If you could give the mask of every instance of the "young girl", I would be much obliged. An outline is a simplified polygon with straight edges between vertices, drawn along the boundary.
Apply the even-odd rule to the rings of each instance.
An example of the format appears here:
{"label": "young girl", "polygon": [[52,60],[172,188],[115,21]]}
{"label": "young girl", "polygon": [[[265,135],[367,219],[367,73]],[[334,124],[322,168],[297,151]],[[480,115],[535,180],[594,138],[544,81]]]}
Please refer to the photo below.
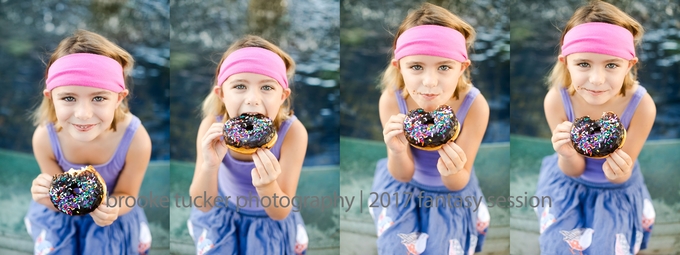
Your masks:
{"label": "young girl", "polygon": [[[402,23],[395,37],[393,58],[385,72],[382,81],[383,92],[379,102],[380,117],[384,128],[383,133],[389,157],[378,162],[372,190],[379,195],[388,194],[392,198],[390,206],[380,207],[369,201],[369,211],[373,217],[377,228],[379,254],[471,254],[481,249],[489,219],[488,210],[483,203],[477,208],[473,205],[460,204],[455,197],[480,199],[482,195],[474,172],[473,163],[487,126],[490,109],[485,99],[471,83],[468,68],[471,63],[467,56],[467,51],[474,41],[475,31],[470,25],[445,9],[431,4],[424,4],[421,8],[409,14]],[[430,112],[441,105],[448,105],[453,108],[460,122],[462,129],[456,141],[447,143],[438,151],[424,151],[410,146],[405,137],[403,122],[408,111],[419,108]]]}
{"label": "young girl", "polygon": [[35,254],[146,254],[151,244],[151,237],[144,211],[138,206],[129,207],[125,205],[109,206],[105,202],[89,215],[71,216],[57,211],[48,194],[53,175],[92,164],[105,181],[110,197],[137,197],[151,155],[151,142],[148,134],[137,117],[129,112],[125,98],[128,94],[124,80],[132,69],[133,60],[130,54],[105,38],[95,33],[79,30],[72,36],[61,41],[47,64],[46,85],[42,102],[33,114],[34,123],[37,127],[33,136],[33,150],[41,172],[33,181],[31,189],[33,199],[25,220],[27,231],[35,240]]}
{"label": "young girl", "polygon": [[[550,89],[546,96],[544,105],[547,120],[553,134],[551,140],[556,153],[543,159],[536,196],[550,196],[552,203],[535,209],[541,221],[540,250],[546,254],[633,254],[646,247],[655,215],[637,158],[653,125],[656,112],[653,100],[636,80],[635,66],[637,62],[635,47],[642,37],[643,29],[638,22],[611,4],[596,1],[578,9],[568,22],[563,32],[561,43],[561,52],[549,78]],[[603,159],[591,159],[577,154],[570,141],[570,130],[574,119],[587,115],[597,120],[605,111],[611,111],[618,115],[627,131],[627,136],[623,147]]]}
{"label": "young girl", "polygon": [[[275,45],[257,36],[246,36],[233,44],[223,55],[216,72],[216,81],[203,103],[203,117],[197,136],[197,160],[190,192],[192,198],[200,196],[206,197],[211,204],[200,201],[194,204],[188,224],[189,231],[196,244],[197,254],[296,254],[305,254],[308,239],[301,216],[293,207],[293,203],[288,203],[295,195],[308,141],[306,129],[290,110],[290,95],[289,80],[294,76],[295,64],[292,58]],[[227,148],[223,138],[224,121],[244,113],[261,113],[273,120],[278,131],[278,139],[272,149],[259,149],[252,155],[242,154]],[[259,201],[272,201],[269,205],[259,203]]]}

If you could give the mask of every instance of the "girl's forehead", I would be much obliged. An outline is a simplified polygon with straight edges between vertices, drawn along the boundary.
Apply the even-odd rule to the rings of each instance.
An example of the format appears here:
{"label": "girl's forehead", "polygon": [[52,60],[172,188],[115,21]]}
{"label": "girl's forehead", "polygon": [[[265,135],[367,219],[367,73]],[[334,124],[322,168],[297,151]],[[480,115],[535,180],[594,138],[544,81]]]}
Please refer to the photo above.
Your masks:
{"label": "girl's forehead", "polygon": [[62,94],[85,95],[92,95],[111,94],[115,94],[115,93],[109,90],[97,88],[83,86],[73,85],[70,85],[66,86],[62,86],[55,88],[50,92],[55,95]]}
{"label": "girl's forehead", "polygon": [[413,63],[434,64],[450,64],[461,63],[455,60],[443,57],[427,55],[410,55],[412,56],[407,56],[400,59],[401,64]]}
{"label": "girl's forehead", "polygon": [[625,59],[618,57],[610,55],[603,54],[597,53],[583,52],[579,52],[581,53],[574,53],[567,56],[567,59],[573,61],[592,61],[613,62],[617,62],[626,61]]}

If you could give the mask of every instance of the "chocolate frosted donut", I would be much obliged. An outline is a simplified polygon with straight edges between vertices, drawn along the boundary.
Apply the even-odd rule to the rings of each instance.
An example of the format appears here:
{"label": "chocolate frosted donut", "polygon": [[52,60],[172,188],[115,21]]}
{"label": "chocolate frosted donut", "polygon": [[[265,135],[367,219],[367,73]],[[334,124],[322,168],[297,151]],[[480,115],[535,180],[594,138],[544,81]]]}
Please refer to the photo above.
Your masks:
{"label": "chocolate frosted donut", "polygon": [[593,158],[603,158],[612,153],[624,144],[626,135],[626,131],[616,114],[612,112],[604,112],[601,118],[593,121],[588,115],[575,120],[572,126],[571,132],[571,139],[573,147],[579,154]]}
{"label": "chocolate frosted donut", "polygon": [[74,216],[87,214],[95,210],[99,205],[103,203],[106,195],[106,183],[91,165],[78,170],[72,169],[66,172],[53,176],[53,178],[49,192],[50,199],[54,206],[60,211],[66,214]]}
{"label": "chocolate frosted donut", "polygon": [[271,119],[262,114],[256,113],[244,113],[237,117],[227,120],[224,125],[224,131],[225,141],[228,148],[243,154],[252,154],[259,148],[272,148],[277,139],[277,136],[275,128]]}
{"label": "chocolate frosted donut", "polygon": [[410,111],[404,121],[404,133],[409,143],[413,146],[420,149],[430,151],[439,149],[443,145],[452,140],[456,139],[460,131],[460,125],[456,116],[452,109],[446,105],[442,105],[432,112],[428,112],[421,108]]}

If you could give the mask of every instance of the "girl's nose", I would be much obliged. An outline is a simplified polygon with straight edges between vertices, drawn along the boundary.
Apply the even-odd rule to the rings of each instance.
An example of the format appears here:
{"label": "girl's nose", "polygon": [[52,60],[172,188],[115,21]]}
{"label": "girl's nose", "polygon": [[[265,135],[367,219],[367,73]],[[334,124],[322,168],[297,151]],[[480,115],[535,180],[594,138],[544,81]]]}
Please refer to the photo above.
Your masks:
{"label": "girl's nose", "polygon": [[79,104],[74,113],[75,117],[81,120],[86,120],[92,117],[92,110],[91,105],[87,102]]}
{"label": "girl's nose", "polygon": [[589,78],[589,82],[594,85],[600,85],[604,84],[605,78],[605,71],[603,70],[597,70],[597,69],[592,71]]}
{"label": "girl's nose", "polygon": [[436,87],[438,83],[438,78],[436,73],[430,72],[425,72],[427,73],[423,74],[423,85],[426,87]]}
{"label": "girl's nose", "polygon": [[248,105],[259,105],[261,100],[260,94],[256,91],[252,91],[246,94],[244,102]]}

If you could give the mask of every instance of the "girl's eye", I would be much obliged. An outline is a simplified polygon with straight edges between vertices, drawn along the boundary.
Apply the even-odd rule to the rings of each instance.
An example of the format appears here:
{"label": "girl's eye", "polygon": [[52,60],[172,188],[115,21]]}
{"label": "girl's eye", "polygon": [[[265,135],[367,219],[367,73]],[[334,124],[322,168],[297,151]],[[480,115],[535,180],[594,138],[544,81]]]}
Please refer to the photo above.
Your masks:
{"label": "girl's eye", "polygon": [[267,90],[265,91],[274,90],[274,87],[273,87],[269,85],[264,85],[263,87],[262,85],[262,90]]}
{"label": "girl's eye", "polygon": [[410,67],[412,70],[421,70],[423,69],[421,65],[414,65]]}
{"label": "girl's eye", "polygon": [[106,98],[100,96],[97,96],[93,98],[93,101],[98,102],[102,102],[107,99],[104,99]]}
{"label": "girl's eye", "polygon": [[606,69],[607,68],[613,69],[618,67],[618,65],[613,63],[610,63],[606,65]]}
{"label": "girl's eye", "polygon": [[452,68],[449,66],[443,65],[444,66],[440,66],[439,69],[439,70],[444,71],[450,70]]}
{"label": "girl's eye", "polygon": [[239,85],[236,85],[232,88],[239,89],[246,89],[246,86],[241,84],[237,84]]}
{"label": "girl's eye", "polygon": [[587,68],[585,67],[589,67],[591,66],[587,63],[584,62],[576,64],[580,67]]}
{"label": "girl's eye", "polygon": [[74,102],[75,100],[75,98],[71,96],[68,96],[61,99],[67,102]]}

